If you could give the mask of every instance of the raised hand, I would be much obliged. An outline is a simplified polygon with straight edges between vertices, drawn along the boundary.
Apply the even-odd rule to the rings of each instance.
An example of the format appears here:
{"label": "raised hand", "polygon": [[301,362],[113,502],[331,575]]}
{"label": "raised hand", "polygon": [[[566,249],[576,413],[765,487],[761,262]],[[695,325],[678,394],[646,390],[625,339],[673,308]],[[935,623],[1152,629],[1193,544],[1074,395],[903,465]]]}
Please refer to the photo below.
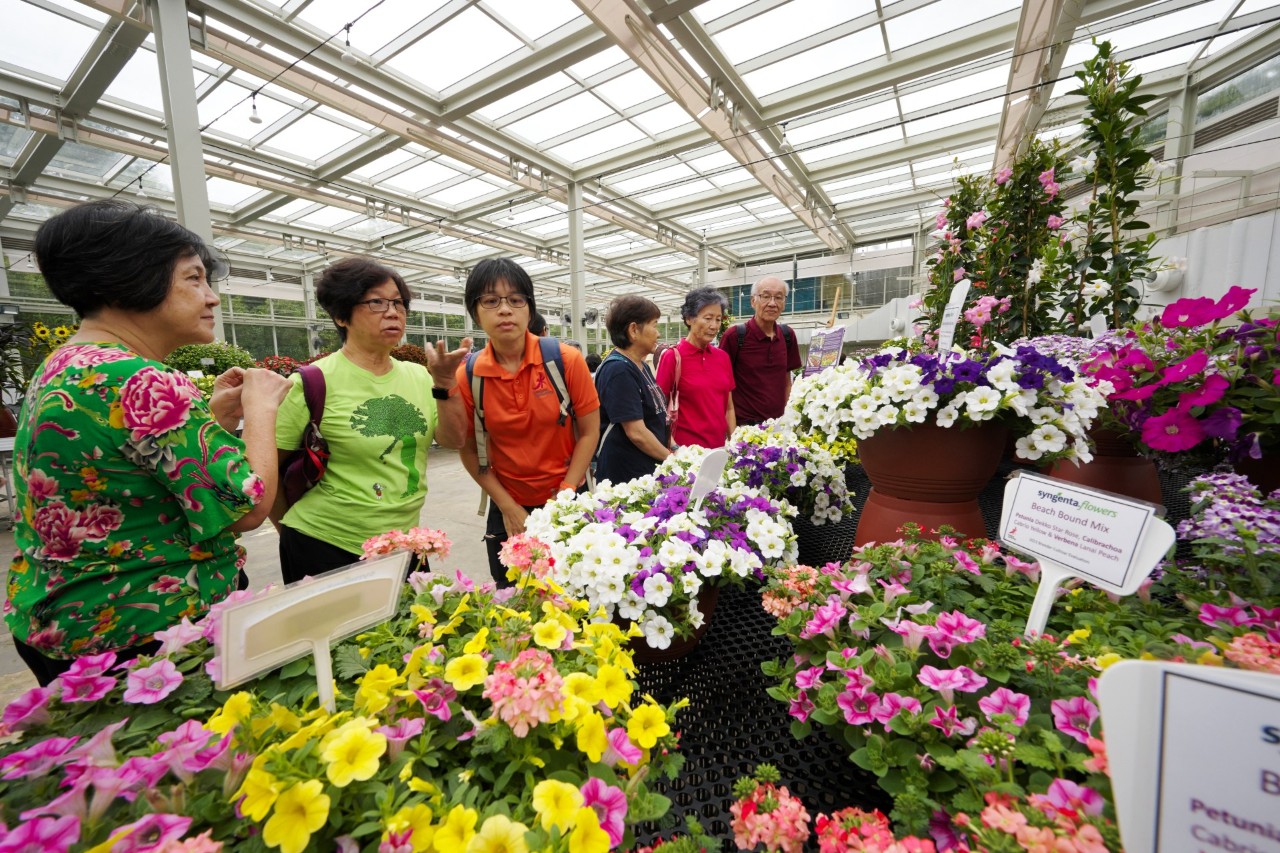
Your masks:
{"label": "raised hand", "polygon": [[452,351],[446,351],[446,341],[440,340],[425,349],[429,369],[436,387],[451,388],[456,384],[456,375],[458,367],[471,351],[473,342],[472,338],[468,337],[463,339],[459,348]]}

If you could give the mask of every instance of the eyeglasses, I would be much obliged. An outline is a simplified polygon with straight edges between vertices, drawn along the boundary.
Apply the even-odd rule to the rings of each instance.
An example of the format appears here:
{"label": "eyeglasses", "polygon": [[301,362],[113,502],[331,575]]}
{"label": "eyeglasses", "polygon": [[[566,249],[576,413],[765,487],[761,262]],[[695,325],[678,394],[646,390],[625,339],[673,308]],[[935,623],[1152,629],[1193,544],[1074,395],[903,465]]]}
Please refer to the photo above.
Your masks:
{"label": "eyeglasses", "polygon": [[494,294],[488,294],[481,297],[477,300],[477,304],[481,307],[487,310],[494,310],[498,309],[501,303],[505,301],[512,309],[520,309],[526,307],[529,301],[527,297],[521,294],[510,294],[505,296],[501,296]]}
{"label": "eyeglasses", "polygon": [[774,303],[785,304],[786,299],[785,295],[771,295],[757,294],[754,298],[764,303]]}
{"label": "eyeglasses", "polygon": [[398,298],[393,299],[373,298],[356,303],[358,304],[365,305],[371,312],[379,314],[387,312],[390,307],[394,305],[399,311],[403,312],[407,309],[407,304],[405,300]]}

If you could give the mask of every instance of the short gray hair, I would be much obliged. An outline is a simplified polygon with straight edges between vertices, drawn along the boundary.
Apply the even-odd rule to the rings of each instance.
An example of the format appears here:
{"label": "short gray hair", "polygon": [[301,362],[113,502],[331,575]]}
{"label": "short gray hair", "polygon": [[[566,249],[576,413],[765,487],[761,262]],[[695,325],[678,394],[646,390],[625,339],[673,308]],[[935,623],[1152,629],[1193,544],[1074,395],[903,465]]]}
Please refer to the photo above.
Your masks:
{"label": "short gray hair", "polygon": [[760,287],[768,282],[776,282],[782,285],[784,289],[784,297],[789,295],[789,285],[787,281],[777,276],[765,276],[753,284],[749,295],[754,298],[758,295]]}
{"label": "short gray hair", "polygon": [[729,305],[727,298],[716,289],[709,287],[700,287],[692,290],[687,293],[681,309],[681,317],[687,324],[690,319],[697,317],[704,308],[712,304],[718,304],[721,308],[723,313],[728,313]]}

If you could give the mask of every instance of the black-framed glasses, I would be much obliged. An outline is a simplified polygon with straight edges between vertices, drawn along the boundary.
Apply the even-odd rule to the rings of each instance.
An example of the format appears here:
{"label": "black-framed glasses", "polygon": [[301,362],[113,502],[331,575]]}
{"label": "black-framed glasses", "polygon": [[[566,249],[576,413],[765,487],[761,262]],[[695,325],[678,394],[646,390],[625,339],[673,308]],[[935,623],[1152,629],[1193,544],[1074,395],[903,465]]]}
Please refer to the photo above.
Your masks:
{"label": "black-framed glasses", "polygon": [[504,296],[500,296],[495,294],[487,294],[481,297],[477,300],[477,304],[481,307],[487,310],[497,310],[504,300],[512,309],[520,309],[526,307],[530,301],[525,295],[516,293]]}
{"label": "black-framed glasses", "polygon": [[407,303],[404,299],[398,298],[391,299],[379,298],[373,298],[356,303],[365,306],[372,312],[379,314],[387,312],[393,304],[397,309],[403,313],[407,311]]}

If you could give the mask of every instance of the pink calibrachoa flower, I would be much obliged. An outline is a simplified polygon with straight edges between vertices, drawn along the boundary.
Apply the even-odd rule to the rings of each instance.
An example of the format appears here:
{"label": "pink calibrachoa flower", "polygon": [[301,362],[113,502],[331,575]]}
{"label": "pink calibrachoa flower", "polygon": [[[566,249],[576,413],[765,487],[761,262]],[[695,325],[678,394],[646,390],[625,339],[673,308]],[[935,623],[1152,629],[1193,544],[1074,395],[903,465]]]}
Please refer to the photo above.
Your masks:
{"label": "pink calibrachoa flower", "polygon": [[1083,745],[1087,745],[1090,734],[1090,729],[1099,716],[1098,709],[1094,703],[1081,695],[1064,700],[1053,700],[1050,704],[1056,729],[1075,739]]}
{"label": "pink calibrachoa flower", "polygon": [[162,631],[155,632],[153,638],[162,642],[160,648],[157,652],[157,656],[164,656],[184,648],[192,642],[203,637],[203,629],[190,622],[189,618],[184,616],[180,623]]}
{"label": "pink calibrachoa flower", "polygon": [[592,777],[580,789],[583,799],[583,805],[595,811],[601,828],[607,833],[610,839],[611,847],[615,848],[622,843],[625,832],[625,819],[627,812],[627,800],[625,792],[619,788],[608,784],[601,779]]}
{"label": "pink calibrachoa flower", "polygon": [[1176,407],[1162,414],[1148,418],[1142,425],[1142,441],[1154,449],[1169,452],[1176,452],[1192,448],[1204,439],[1205,433],[1199,421],[1188,412]]}
{"label": "pink calibrachoa flower", "polygon": [[935,706],[933,719],[929,720],[929,724],[939,729],[947,738],[957,734],[966,738],[976,729],[976,721],[972,718],[960,719],[958,715],[959,712],[957,706],[951,705],[945,711],[939,706]]}
{"label": "pink calibrachoa flower", "polygon": [[68,754],[79,740],[79,736],[67,738],[53,737],[40,742],[24,750],[12,753],[0,759],[0,778],[7,779],[44,776],[52,769],[66,762],[69,758]]}
{"label": "pink calibrachoa flower", "polygon": [[1011,716],[1013,725],[1022,726],[1027,722],[1031,705],[1031,701],[1029,696],[1015,692],[1003,686],[978,701],[979,707],[990,721],[997,714],[1007,714]]}
{"label": "pink calibrachoa flower", "polygon": [[138,820],[112,831],[112,838],[118,837],[122,832],[128,832],[126,836],[116,841],[111,847],[112,853],[147,853],[162,849],[169,843],[178,841],[191,825],[193,818],[172,814],[151,813]]}
{"label": "pink calibrachoa flower", "polygon": [[879,697],[874,692],[847,688],[837,698],[837,705],[843,710],[845,721],[851,725],[868,725],[877,721],[879,710]]}
{"label": "pink calibrachoa flower", "polygon": [[183,683],[183,676],[169,658],[159,658],[151,664],[131,671],[127,677],[127,686],[122,696],[123,702],[133,704],[154,704],[166,698]]}
{"label": "pink calibrachoa flower", "polygon": [[1098,792],[1066,779],[1057,778],[1049,786],[1045,795],[1030,795],[1027,800],[1048,817],[1053,818],[1064,812],[1069,816],[1082,813],[1091,816],[1101,815],[1105,804],[1103,798]]}
{"label": "pink calibrachoa flower", "polygon": [[394,762],[403,750],[409,740],[421,734],[425,725],[425,719],[420,717],[411,718],[405,717],[397,721],[392,725],[379,727],[375,730],[387,737],[388,747],[388,760]]}
{"label": "pink calibrachoa flower", "polygon": [[939,692],[947,704],[954,702],[954,691],[975,692],[987,684],[987,679],[964,666],[949,670],[941,670],[929,665],[924,665],[917,676],[919,681],[926,686]]}
{"label": "pink calibrachoa flower", "polygon": [[1212,627],[1240,627],[1255,624],[1255,620],[1251,617],[1243,607],[1235,606],[1221,606],[1206,602],[1202,604],[1198,615],[1201,622]]}
{"label": "pink calibrachoa flower", "polygon": [[483,695],[492,702],[495,716],[508,725],[517,737],[525,737],[533,726],[548,722],[560,705],[563,680],[548,653],[540,649],[525,649],[514,660],[499,662],[492,673],[486,678]]}
{"label": "pink calibrachoa flower", "polygon": [[81,829],[79,820],[75,817],[68,816],[56,818],[41,817],[35,820],[30,820],[0,834],[0,850],[4,853],[21,853],[28,851],[43,853],[66,853],[73,845],[79,841]]}
{"label": "pink calibrachoa flower", "polygon": [[47,722],[50,718],[47,707],[55,692],[52,687],[37,687],[29,690],[4,708],[2,721],[5,727],[12,731],[20,730]]}
{"label": "pink calibrachoa flower", "polygon": [[619,764],[638,765],[644,756],[641,749],[633,744],[624,727],[616,727],[609,730],[606,736],[608,745],[602,758],[602,762],[610,766],[615,766]]}
{"label": "pink calibrachoa flower", "polygon": [[914,714],[920,713],[922,708],[921,703],[916,698],[891,692],[885,694],[881,697],[877,713],[877,718],[888,732],[890,721],[904,711]]}
{"label": "pink calibrachoa flower", "polygon": [[424,689],[414,691],[415,695],[423,705],[425,712],[434,716],[442,722],[448,722],[451,718],[452,714],[449,704],[457,699],[457,690],[442,679],[436,677],[428,680],[424,685]]}

